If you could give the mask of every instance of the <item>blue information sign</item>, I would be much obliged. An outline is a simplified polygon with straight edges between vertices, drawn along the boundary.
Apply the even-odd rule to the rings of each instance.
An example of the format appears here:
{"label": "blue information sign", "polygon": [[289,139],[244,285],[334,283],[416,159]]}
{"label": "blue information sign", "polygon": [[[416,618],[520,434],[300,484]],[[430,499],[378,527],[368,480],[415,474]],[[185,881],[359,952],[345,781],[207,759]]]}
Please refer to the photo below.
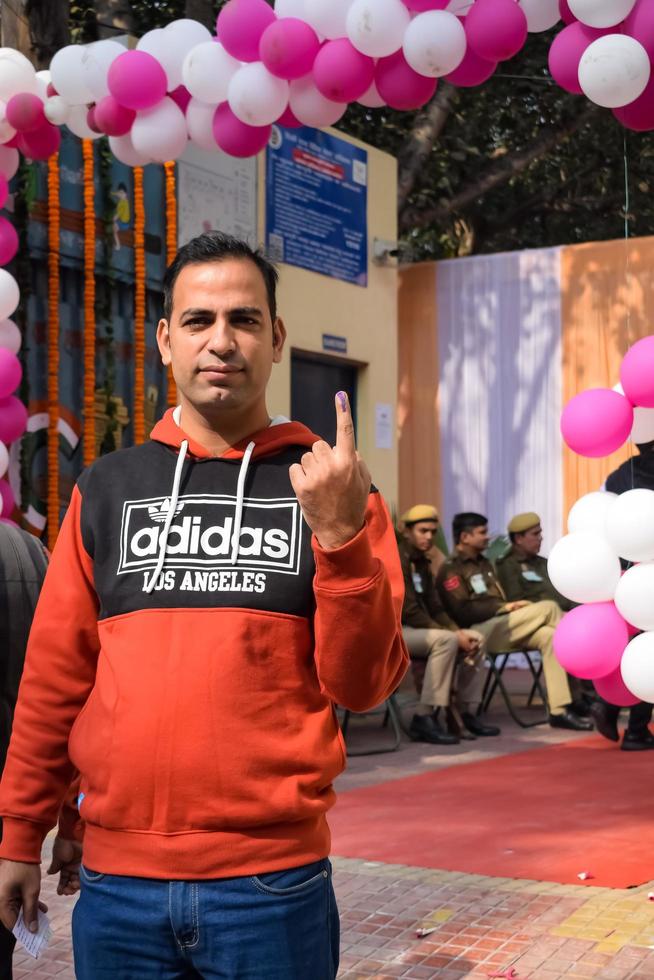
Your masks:
{"label": "blue information sign", "polygon": [[266,212],[267,249],[273,259],[363,286],[367,286],[367,151],[325,132],[310,128],[288,129],[275,126],[267,151]]}

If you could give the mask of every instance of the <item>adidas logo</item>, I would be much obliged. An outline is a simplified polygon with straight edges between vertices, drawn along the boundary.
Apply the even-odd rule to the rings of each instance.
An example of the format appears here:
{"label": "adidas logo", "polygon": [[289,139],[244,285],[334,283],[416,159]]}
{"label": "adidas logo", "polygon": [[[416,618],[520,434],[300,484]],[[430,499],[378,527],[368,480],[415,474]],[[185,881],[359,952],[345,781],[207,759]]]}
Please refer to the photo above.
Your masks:
{"label": "adidas logo", "polygon": [[[163,523],[166,521],[170,507],[170,499],[166,498],[159,507],[155,505],[148,507],[148,514],[151,520],[156,522]],[[176,507],[174,515],[175,517],[184,509],[184,503],[180,502]]]}

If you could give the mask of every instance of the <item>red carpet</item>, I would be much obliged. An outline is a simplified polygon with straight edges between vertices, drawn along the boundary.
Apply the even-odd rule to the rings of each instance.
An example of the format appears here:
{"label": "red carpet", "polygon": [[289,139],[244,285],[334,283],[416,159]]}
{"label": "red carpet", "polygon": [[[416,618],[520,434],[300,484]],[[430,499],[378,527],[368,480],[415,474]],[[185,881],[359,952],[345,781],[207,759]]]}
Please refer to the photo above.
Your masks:
{"label": "red carpet", "polygon": [[654,880],[654,753],[623,753],[597,736],[585,740],[453,767],[342,793],[330,817],[334,855],[493,876],[579,884],[578,874],[586,871],[594,875],[589,885],[624,888]]}

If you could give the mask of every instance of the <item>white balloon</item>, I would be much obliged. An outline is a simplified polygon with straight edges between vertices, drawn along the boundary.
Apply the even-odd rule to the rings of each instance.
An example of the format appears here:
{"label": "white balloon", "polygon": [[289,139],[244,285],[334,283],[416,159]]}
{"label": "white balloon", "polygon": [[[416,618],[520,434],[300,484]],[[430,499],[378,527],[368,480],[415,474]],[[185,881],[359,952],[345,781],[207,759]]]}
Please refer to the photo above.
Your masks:
{"label": "white balloon", "polygon": [[590,44],[581,57],[578,72],[579,83],[584,93],[590,100],[603,107],[614,108],[625,106],[635,100],[644,91],[650,78],[651,68],[648,54],[642,44],[630,36],[622,34],[608,34],[598,38]]}
{"label": "white balloon", "polygon": [[72,106],[85,105],[94,101],[94,96],[86,81],[85,75],[86,45],[69,45],[56,52],[50,64],[52,83],[57,92],[61,96]]}
{"label": "white balloon", "polygon": [[637,697],[646,702],[654,702],[654,632],[644,632],[632,639],[627,646],[623,655],[620,667],[623,680],[628,689]]}
{"label": "white balloon", "polygon": [[289,103],[291,110],[297,119],[304,125],[318,127],[316,128],[332,125],[340,119],[347,108],[347,103],[338,103],[324,97],[318,90],[312,80],[312,76],[308,75],[291,82],[289,92]]}
{"label": "white balloon", "polygon": [[[631,11],[635,5],[636,0],[568,0],[569,9],[576,18],[583,23],[592,27],[599,28],[611,27],[620,23]],[[539,0],[542,4],[543,0]]]}
{"label": "white balloon", "polygon": [[637,562],[654,560],[654,490],[638,488],[622,493],[607,514],[605,529],[606,537],[612,548],[619,556],[628,561]]}
{"label": "white balloon", "polygon": [[549,30],[559,22],[560,18],[559,0],[519,0],[519,4],[523,11],[527,20],[528,30],[533,33]]}
{"label": "white balloon", "polygon": [[109,69],[114,60],[126,51],[126,48],[115,40],[103,39],[87,46],[82,61],[84,82],[93,95],[93,101],[98,101],[110,93],[107,78]]}
{"label": "white balloon", "polygon": [[37,90],[37,94],[44,103],[47,100],[48,96],[47,92],[49,84],[51,84],[51,73],[48,69],[36,72]]}
{"label": "white balloon", "polygon": [[0,347],[10,350],[13,354],[18,354],[21,347],[22,337],[19,327],[11,320],[5,319],[0,321]]}
{"label": "white balloon", "polygon": [[303,19],[321,35],[329,39],[345,37],[348,12],[352,4],[352,0],[305,0],[304,6],[305,10]]}
{"label": "white balloon", "polygon": [[[9,454],[7,449],[4,443],[0,441],[0,478],[4,476],[7,471],[9,463]],[[0,498],[0,508],[2,505],[2,498]]]}
{"label": "white balloon", "polygon": [[401,48],[405,32],[411,21],[411,16],[406,6],[399,0],[354,0],[348,12],[346,24],[347,34],[353,46],[366,55],[377,58],[385,57],[392,54]]}
{"label": "white balloon", "polygon": [[18,306],[20,299],[20,293],[18,284],[13,276],[5,268],[0,268],[0,319],[4,320],[12,315]]}
{"label": "white balloon", "polygon": [[70,107],[66,124],[71,132],[81,139],[87,139],[94,140],[99,138],[102,134],[95,131],[90,128],[87,122],[88,109],[86,105],[75,105]]}
{"label": "white balloon", "polygon": [[575,602],[582,603],[608,601],[612,600],[621,574],[621,568],[618,556],[611,548],[607,541],[593,533],[579,531],[565,536],[554,545],[548,560],[548,574],[555,588],[565,596]]}
{"label": "white balloon", "polygon": [[218,150],[213,134],[213,120],[218,105],[209,105],[193,98],[189,101],[186,111],[186,122],[189,136],[193,143],[201,149],[214,152]]}
{"label": "white balloon", "polygon": [[6,118],[6,103],[0,100],[0,144],[4,143],[12,139],[16,132],[14,128],[9,123]]}
{"label": "white balloon", "polygon": [[376,108],[383,107],[386,103],[379,93],[379,92],[374,81],[369,89],[357,100],[361,105],[371,108]]}
{"label": "white balloon", "polygon": [[134,148],[132,143],[130,133],[122,136],[108,138],[109,146],[113,155],[121,162],[131,167],[144,166],[152,162],[151,158],[137,152]]}
{"label": "white balloon", "polygon": [[267,126],[276,121],[282,114],[288,105],[289,91],[289,83],[272,75],[261,62],[254,62],[242,66],[234,75],[229,85],[228,96],[229,105],[236,117],[246,124],[254,126]]}
{"label": "white balloon", "polygon": [[148,157],[153,161],[162,163],[168,160],[173,160],[182,155],[187,144],[188,135],[185,116],[177,104],[170,97],[165,97],[162,101],[150,109],[140,112],[132,125],[131,133],[132,145],[137,153]]}
{"label": "white balloon", "polygon": [[6,102],[14,95],[24,92],[37,94],[39,86],[34,68],[27,58],[14,49],[3,47],[0,51],[0,99]]}
{"label": "white balloon", "polygon": [[62,125],[67,123],[72,107],[60,96],[52,96],[45,101],[44,109],[44,113],[47,119],[52,123],[56,125]]}
{"label": "white balloon", "polygon": [[587,494],[578,499],[569,512],[567,524],[568,532],[573,533],[581,531],[592,532],[604,538],[605,533],[606,517],[609,511],[617,499],[617,494],[606,491],[595,491]]}
{"label": "white balloon", "polygon": [[654,603],[651,599],[654,595],[654,562],[645,562],[631,567],[625,572],[617,586],[614,601],[619,612],[631,625],[642,630],[654,630]]}
{"label": "white balloon", "polygon": [[0,146],[0,172],[9,180],[14,176],[18,169],[20,159],[19,151],[12,147]]}
{"label": "white balloon", "polygon": [[182,73],[183,83],[194,98],[210,105],[215,105],[226,100],[230,81],[241,66],[240,62],[231,56],[219,42],[209,41],[195,46],[187,54],[183,64]]}
{"label": "white balloon", "polygon": [[[636,444],[640,444],[647,443],[654,440],[654,409],[650,408],[634,407],[634,422],[630,436],[630,441]],[[614,386],[613,390],[623,395],[625,394],[621,384],[619,383]]]}
{"label": "white balloon", "polygon": [[455,15],[443,10],[434,10],[419,14],[411,21],[404,34],[403,49],[406,60],[413,69],[420,74],[430,77],[440,77],[453,71],[459,66],[465,55],[467,44],[465,31],[461,22]]}
{"label": "white balloon", "polygon": [[183,83],[182,71],[184,62],[187,55],[193,48],[200,44],[211,41],[212,35],[206,27],[197,21],[188,19],[180,19],[169,24],[163,31],[161,64],[168,78],[168,90],[172,91]]}
{"label": "white balloon", "polygon": [[305,0],[275,0],[274,8],[277,19],[289,18],[290,17],[305,20],[307,20],[305,6]]}

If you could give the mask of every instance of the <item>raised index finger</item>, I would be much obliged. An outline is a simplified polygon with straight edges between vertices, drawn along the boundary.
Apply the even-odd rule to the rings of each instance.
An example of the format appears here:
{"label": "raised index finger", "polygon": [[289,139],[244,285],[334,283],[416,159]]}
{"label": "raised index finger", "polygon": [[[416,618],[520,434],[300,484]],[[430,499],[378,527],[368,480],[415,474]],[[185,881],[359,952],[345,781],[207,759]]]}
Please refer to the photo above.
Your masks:
{"label": "raised index finger", "polygon": [[336,449],[350,455],[354,455],[356,451],[356,447],[353,422],[348,395],[344,392],[340,391],[335,396],[337,420]]}

